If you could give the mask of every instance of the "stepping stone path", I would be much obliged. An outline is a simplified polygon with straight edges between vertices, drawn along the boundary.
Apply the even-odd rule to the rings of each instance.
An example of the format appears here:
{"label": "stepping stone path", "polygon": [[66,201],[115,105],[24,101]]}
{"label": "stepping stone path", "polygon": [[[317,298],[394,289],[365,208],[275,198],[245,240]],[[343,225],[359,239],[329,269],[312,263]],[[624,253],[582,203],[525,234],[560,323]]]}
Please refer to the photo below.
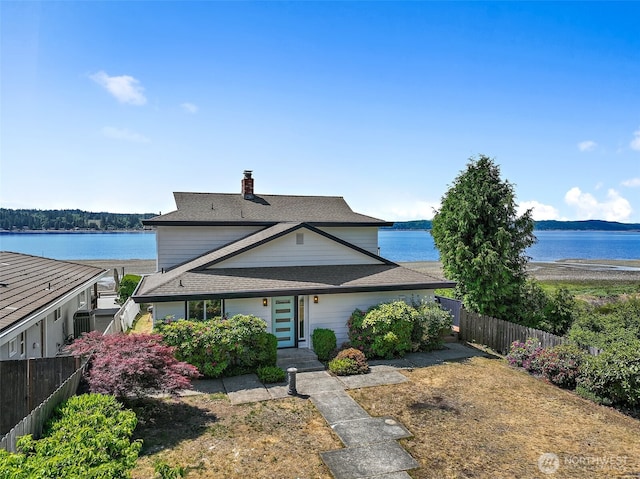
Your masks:
{"label": "stepping stone path", "polygon": [[311,394],[311,400],[346,447],[342,449],[320,453],[322,459],[336,479],[363,479],[367,478],[386,479],[403,479],[411,477],[405,472],[420,466],[395,440],[410,437],[411,433],[401,424],[389,417],[373,418],[343,390]]}
{"label": "stepping stone path", "polygon": [[[343,443],[346,448],[319,453],[322,459],[336,479],[411,479],[406,470],[418,468],[419,464],[395,441],[412,436],[402,424],[390,417],[372,417],[346,393],[344,389],[350,389],[405,382],[409,380],[397,369],[410,369],[435,365],[486,354],[458,343],[449,343],[441,350],[424,353],[412,353],[403,358],[389,361],[369,361],[371,373],[363,375],[338,377],[330,375],[314,353],[308,350],[278,350],[278,366],[284,369],[297,367],[297,389],[299,396],[309,397],[321,414]],[[183,392],[183,395],[224,392],[228,395],[231,405],[289,397],[286,382],[264,386],[254,373],[229,378],[195,381],[192,390]]]}

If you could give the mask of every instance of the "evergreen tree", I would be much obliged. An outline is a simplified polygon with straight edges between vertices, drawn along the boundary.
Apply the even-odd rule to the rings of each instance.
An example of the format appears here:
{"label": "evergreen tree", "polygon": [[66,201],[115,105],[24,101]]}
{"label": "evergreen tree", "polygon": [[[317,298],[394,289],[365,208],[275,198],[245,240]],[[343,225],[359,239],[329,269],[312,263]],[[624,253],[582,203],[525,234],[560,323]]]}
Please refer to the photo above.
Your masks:
{"label": "evergreen tree", "polygon": [[432,222],[432,236],[439,251],[446,277],[457,282],[457,294],[463,301],[466,308],[479,313],[502,319],[525,323],[529,322],[531,308],[528,302],[526,267],[529,259],[524,250],[536,241],[533,233],[534,223],[530,210],[517,217],[514,188],[508,181],[501,180],[499,167],[488,156],[480,155],[477,159],[471,158],[465,171],[461,172],[443,197],[441,208],[436,213]]}

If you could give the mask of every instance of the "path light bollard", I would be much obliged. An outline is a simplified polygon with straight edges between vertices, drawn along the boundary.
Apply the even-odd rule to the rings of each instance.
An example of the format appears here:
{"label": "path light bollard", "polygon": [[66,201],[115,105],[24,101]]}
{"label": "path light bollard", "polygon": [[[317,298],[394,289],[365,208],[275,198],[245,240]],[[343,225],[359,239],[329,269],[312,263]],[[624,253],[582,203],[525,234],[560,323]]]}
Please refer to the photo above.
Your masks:
{"label": "path light bollard", "polygon": [[288,395],[297,395],[296,382],[296,380],[297,368],[293,367],[287,369],[288,381]]}

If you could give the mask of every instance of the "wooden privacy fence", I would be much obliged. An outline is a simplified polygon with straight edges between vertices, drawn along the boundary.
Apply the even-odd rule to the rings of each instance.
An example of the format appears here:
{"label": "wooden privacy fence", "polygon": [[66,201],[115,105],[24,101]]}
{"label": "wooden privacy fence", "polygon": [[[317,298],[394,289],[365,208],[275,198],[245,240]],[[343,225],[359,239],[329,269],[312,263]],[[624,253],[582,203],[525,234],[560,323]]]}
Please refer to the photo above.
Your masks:
{"label": "wooden privacy fence", "polygon": [[[25,417],[3,437],[0,440],[0,448],[12,452],[16,452],[16,441],[20,437],[31,433],[35,439],[41,436],[44,424],[52,414],[55,407],[75,394],[79,383],[87,363],[84,362],[45,400],[38,405],[33,411]],[[53,359],[61,359],[59,358],[50,358]]]}
{"label": "wooden privacy fence", "polygon": [[8,431],[46,399],[70,376],[80,367],[80,360],[72,357],[54,357],[52,358],[38,358],[19,360],[0,361],[0,379],[1,383],[0,394],[0,434],[4,434]]}
{"label": "wooden privacy fence", "polygon": [[462,308],[462,301],[446,297],[436,295],[435,297],[437,302],[441,305],[442,308],[448,310],[452,314],[453,320],[452,319],[453,326],[460,326],[460,316]]}
{"label": "wooden privacy fence", "polygon": [[467,311],[463,308],[460,313],[460,318],[459,339],[484,345],[502,354],[507,354],[513,341],[525,341],[529,338],[538,338],[543,348],[552,347],[564,343],[566,339],[548,332],[524,326],[514,323],[474,313]]}

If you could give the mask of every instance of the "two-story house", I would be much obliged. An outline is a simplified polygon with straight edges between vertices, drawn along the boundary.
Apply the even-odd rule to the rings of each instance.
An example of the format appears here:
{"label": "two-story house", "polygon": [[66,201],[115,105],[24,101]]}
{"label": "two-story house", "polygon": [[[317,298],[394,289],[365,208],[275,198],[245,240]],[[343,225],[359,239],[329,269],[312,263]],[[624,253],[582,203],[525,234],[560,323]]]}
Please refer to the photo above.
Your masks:
{"label": "two-story house", "polygon": [[453,283],[416,272],[379,256],[378,229],[392,223],[353,212],[342,197],[259,195],[254,193],[254,181],[251,171],[245,171],[240,194],[202,193],[174,193],[177,210],[142,222],[156,229],[157,272],[143,278],[133,297],[136,302],[152,304],[154,322],[168,317],[203,319],[219,315],[252,314],[265,320],[269,331],[276,335],[280,347],[311,348],[310,336],[315,328],[327,328],[335,331],[339,345],[348,339],[347,320],[355,308],[365,309],[382,302],[403,299],[433,298],[434,289],[454,287]]}

